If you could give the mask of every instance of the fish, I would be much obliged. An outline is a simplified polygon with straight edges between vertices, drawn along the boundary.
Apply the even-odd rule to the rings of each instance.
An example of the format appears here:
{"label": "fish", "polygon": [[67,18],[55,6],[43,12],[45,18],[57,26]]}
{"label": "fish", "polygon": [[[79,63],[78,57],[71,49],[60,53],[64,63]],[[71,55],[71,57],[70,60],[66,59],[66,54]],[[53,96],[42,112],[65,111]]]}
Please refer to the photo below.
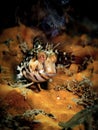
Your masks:
{"label": "fish", "polygon": [[30,82],[32,82],[25,86],[27,87],[32,84],[37,83],[39,83],[47,81],[52,77],[56,75],[56,63],[55,65],[57,58],[56,54],[53,50],[52,45],[51,45],[47,43],[44,48],[42,43],[37,40],[36,43],[35,45],[34,43],[34,48],[29,52],[27,57],[17,66],[16,71],[17,72],[16,77],[17,81],[20,80],[21,80],[21,81],[25,79]]}
{"label": "fish", "polygon": [[24,87],[27,87],[35,83],[40,84],[40,83],[49,81],[52,78],[57,74],[57,69],[59,64],[63,65],[63,66],[68,68],[73,63],[74,59],[73,55],[71,55],[71,53],[66,52],[62,52],[57,49],[60,44],[62,43],[56,43],[58,44],[54,45],[51,43],[45,43],[37,37],[35,39],[34,37],[33,44],[34,45],[33,47],[27,54],[27,55],[23,61],[17,66],[16,71],[17,72],[16,77],[17,81],[23,81],[25,80],[30,83],[24,85]]}

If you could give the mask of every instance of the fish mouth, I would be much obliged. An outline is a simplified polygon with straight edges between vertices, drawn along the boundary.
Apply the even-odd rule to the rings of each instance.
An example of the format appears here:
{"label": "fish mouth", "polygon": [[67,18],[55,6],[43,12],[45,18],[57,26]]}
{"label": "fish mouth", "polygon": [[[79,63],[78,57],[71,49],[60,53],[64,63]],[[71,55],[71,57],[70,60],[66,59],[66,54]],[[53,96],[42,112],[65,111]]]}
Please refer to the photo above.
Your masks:
{"label": "fish mouth", "polygon": [[55,76],[56,74],[56,72],[52,73],[53,72],[46,72],[42,70],[38,72],[42,74],[43,74],[49,77]]}
{"label": "fish mouth", "polygon": [[47,76],[51,77],[56,75],[56,73],[46,73]]}

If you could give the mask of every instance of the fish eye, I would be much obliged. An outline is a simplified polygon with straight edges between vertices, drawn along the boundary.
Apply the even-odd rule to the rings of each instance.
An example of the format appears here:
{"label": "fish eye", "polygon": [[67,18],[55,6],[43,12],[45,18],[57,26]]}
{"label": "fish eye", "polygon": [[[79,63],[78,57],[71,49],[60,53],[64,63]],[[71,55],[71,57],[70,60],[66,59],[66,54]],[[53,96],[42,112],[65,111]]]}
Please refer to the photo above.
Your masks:
{"label": "fish eye", "polygon": [[16,73],[19,74],[21,72],[18,70],[16,70]]}

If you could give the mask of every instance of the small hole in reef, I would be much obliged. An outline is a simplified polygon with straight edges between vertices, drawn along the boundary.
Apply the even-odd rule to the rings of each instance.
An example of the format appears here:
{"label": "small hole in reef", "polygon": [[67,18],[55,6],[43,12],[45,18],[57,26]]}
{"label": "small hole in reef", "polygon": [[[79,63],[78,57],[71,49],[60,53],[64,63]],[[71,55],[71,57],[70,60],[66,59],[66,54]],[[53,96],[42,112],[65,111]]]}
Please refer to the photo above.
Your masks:
{"label": "small hole in reef", "polygon": [[9,53],[6,51],[2,51],[2,52],[3,55],[7,55]]}
{"label": "small hole in reef", "polygon": [[4,55],[6,55],[6,52],[4,51],[1,53]]}

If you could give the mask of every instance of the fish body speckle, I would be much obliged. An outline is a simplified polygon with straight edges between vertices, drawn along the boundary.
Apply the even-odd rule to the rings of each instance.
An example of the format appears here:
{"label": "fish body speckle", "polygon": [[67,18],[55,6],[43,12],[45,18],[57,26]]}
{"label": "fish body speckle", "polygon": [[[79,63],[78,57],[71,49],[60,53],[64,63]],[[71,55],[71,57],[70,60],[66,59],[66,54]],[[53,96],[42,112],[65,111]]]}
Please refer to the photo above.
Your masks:
{"label": "fish body speckle", "polygon": [[17,80],[27,79],[25,80],[30,81],[36,83],[44,82],[46,81],[56,74],[56,67],[55,65],[57,57],[56,56],[55,51],[54,53],[51,47],[50,49],[47,47],[50,47],[50,45],[46,45],[48,46],[45,48],[39,43],[39,46],[38,44],[38,40],[36,44],[38,45],[34,45],[34,47],[28,54],[30,55],[24,59],[17,67]]}

